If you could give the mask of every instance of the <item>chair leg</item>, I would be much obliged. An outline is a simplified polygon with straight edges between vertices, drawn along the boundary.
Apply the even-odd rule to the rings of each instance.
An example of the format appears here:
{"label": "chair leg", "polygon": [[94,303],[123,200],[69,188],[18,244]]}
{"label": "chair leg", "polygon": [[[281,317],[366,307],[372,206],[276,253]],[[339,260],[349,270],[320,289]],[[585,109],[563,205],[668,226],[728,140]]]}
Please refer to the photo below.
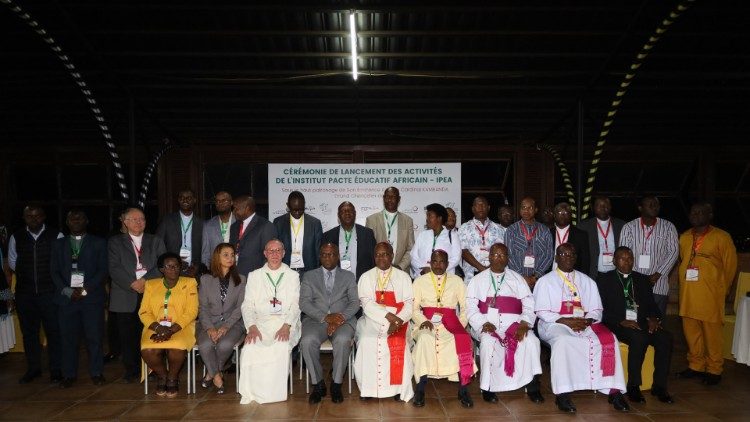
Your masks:
{"label": "chair leg", "polygon": [[288,372],[289,380],[289,386],[290,394],[293,394],[293,364],[291,352],[290,351],[289,362],[289,374]]}
{"label": "chair leg", "polygon": [[353,358],[353,352],[350,351],[348,366],[349,375],[348,376],[348,388],[350,396],[352,392],[352,374],[353,374],[352,370],[353,366],[352,362]]}
{"label": "chair leg", "polygon": [[148,368],[144,360],[142,359],[141,358],[142,366],[142,371],[144,378],[144,395],[148,395]]}
{"label": "chair leg", "polygon": [[240,357],[239,346],[235,344],[234,351],[234,357],[236,362],[235,365],[235,381],[236,391],[239,392],[239,388],[240,366]]}

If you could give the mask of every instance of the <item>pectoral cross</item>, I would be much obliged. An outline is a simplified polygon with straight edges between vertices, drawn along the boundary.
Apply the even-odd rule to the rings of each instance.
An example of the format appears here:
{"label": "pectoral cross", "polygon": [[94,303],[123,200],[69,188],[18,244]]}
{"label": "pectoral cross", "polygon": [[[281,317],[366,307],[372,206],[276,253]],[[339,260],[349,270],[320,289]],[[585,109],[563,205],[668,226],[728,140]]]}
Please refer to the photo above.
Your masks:
{"label": "pectoral cross", "polygon": [[272,306],[280,305],[283,303],[280,301],[275,297],[273,297],[273,299],[269,302],[273,305]]}
{"label": "pectoral cross", "polygon": [[571,301],[567,301],[565,305],[568,312],[570,313],[572,311],[573,305]]}

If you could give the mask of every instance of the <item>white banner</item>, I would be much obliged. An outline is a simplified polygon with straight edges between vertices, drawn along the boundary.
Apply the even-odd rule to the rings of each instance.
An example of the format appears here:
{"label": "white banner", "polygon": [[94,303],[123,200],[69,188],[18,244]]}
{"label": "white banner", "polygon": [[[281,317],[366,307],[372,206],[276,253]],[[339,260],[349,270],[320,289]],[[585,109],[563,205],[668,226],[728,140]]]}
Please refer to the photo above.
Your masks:
{"label": "white banner", "polygon": [[400,163],[396,164],[268,164],[269,197],[269,219],[271,220],[287,212],[286,203],[290,192],[297,190],[304,194],[306,201],[306,211],[321,220],[324,232],[339,224],[337,214],[339,204],[347,200],[354,205],[357,213],[356,223],[364,225],[366,217],[383,209],[382,197],[386,188],[393,186],[399,189],[401,198],[399,211],[409,215],[414,221],[415,236],[425,228],[425,206],[432,203],[439,203],[454,210],[461,217],[461,163]]}

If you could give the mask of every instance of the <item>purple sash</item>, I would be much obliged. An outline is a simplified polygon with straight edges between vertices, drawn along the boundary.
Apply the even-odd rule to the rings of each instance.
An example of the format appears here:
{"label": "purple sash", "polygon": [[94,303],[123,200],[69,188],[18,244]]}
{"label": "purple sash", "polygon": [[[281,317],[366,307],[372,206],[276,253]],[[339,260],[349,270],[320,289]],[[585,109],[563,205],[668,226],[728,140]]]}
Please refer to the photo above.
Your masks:
{"label": "purple sash", "polygon": [[[515,369],[515,353],[517,349],[518,342],[515,336],[517,330],[519,326],[519,322],[514,322],[505,330],[505,339],[503,339],[495,332],[489,333],[492,337],[496,338],[505,349],[504,369],[506,376],[513,376]],[[487,297],[485,302],[479,301],[478,307],[481,314],[487,314],[490,306],[497,309],[501,313],[521,315],[522,311],[522,304],[521,300],[514,297],[506,296],[499,296],[495,297]]]}

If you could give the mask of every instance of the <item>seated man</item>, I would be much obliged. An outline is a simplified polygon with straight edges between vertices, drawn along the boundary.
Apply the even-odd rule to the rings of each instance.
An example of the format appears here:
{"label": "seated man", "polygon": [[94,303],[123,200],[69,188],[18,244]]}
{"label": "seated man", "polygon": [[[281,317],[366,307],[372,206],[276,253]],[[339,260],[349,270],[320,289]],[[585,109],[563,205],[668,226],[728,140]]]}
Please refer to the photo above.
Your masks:
{"label": "seated man", "polygon": [[262,404],[283,401],[287,399],[286,381],[288,380],[290,352],[300,339],[300,319],[299,300],[300,286],[298,273],[282,262],[285,251],[284,246],[278,239],[272,239],[265,244],[264,255],[267,261],[264,266],[250,273],[247,282],[244,301],[241,308],[243,320],[247,330],[245,345],[241,352],[239,390],[242,397],[241,404],[248,404],[252,401]]}
{"label": "seated man", "polygon": [[302,337],[300,343],[301,352],[311,376],[314,387],[309,399],[310,404],[318,403],[326,394],[324,375],[320,361],[320,346],[323,341],[330,339],[333,346],[333,383],[331,387],[331,394],[333,403],[341,403],[343,399],[341,387],[351,349],[351,345],[356,325],[356,314],[359,309],[359,300],[354,273],[338,268],[339,256],[338,247],[331,243],[325,243],[320,248],[319,256],[321,267],[307,272],[303,275],[300,291],[300,309],[305,315],[302,324]]}
{"label": "seated man", "polygon": [[460,277],[446,273],[448,258],[446,251],[436,250],[431,253],[431,271],[415,279],[413,286],[414,291],[413,336],[416,342],[412,352],[414,363],[414,370],[417,387],[413,404],[419,408],[425,405],[424,397],[427,378],[447,378],[451,381],[460,381],[458,396],[463,407],[473,407],[473,402],[466,388],[477,369],[473,358],[471,338],[465,328],[468,322],[466,316],[466,288]]}
{"label": "seated man", "polygon": [[568,394],[570,391],[596,389],[609,395],[609,401],[616,410],[629,411],[629,405],[622,394],[625,386],[619,350],[615,336],[601,323],[602,305],[596,283],[582,272],[574,270],[577,256],[575,246],[565,242],[556,249],[555,258],[558,268],[539,279],[534,290],[535,309],[539,320],[538,330],[540,339],[551,345],[551,382],[557,405],[560,410],[573,413],[576,409]]}
{"label": "seated man", "polygon": [[466,305],[473,336],[480,342],[480,386],[484,400],[491,403],[498,403],[496,392],[516,390],[525,386],[528,397],[532,402],[539,403],[545,401],[540,393],[539,376],[542,371],[540,360],[540,342],[531,329],[535,320],[533,296],[523,276],[507,267],[509,256],[507,247],[501,243],[495,243],[489,250],[490,267],[476,275],[468,285]]}
{"label": "seated man", "polygon": [[653,345],[655,350],[654,371],[654,384],[650,393],[666,404],[674,402],[666,390],[673,343],[671,333],[662,329],[660,320],[661,314],[653,298],[651,283],[646,275],[633,271],[634,255],[628,247],[622,246],[616,249],[614,253],[615,270],[601,274],[597,281],[599,291],[603,306],[603,323],[623,342],[629,345],[628,358],[628,371],[627,396],[630,401],[645,403],[645,399],[640,391],[641,379],[641,369],[648,346]]}
{"label": "seated man", "polygon": [[360,399],[391,397],[397,400],[409,401],[414,394],[411,379],[413,372],[413,364],[407,337],[409,320],[413,310],[413,294],[412,283],[408,274],[392,266],[393,256],[393,247],[384,241],[375,246],[375,259],[376,267],[364,273],[358,282],[358,293],[364,315],[358,320],[356,332],[357,350],[354,366],[355,377],[360,391]]}

